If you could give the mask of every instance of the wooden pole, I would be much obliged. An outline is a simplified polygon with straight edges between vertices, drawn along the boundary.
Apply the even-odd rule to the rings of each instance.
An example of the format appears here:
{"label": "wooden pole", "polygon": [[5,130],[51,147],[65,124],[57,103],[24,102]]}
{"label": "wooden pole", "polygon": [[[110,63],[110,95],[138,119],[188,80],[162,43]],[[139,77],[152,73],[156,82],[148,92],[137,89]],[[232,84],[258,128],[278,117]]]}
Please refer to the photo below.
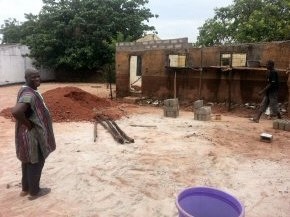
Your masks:
{"label": "wooden pole", "polygon": [[200,68],[199,83],[199,99],[201,99],[201,92],[202,78],[203,64],[203,51],[201,47],[201,59]]}
{"label": "wooden pole", "polygon": [[110,95],[111,101],[113,99],[112,86],[110,81],[109,85],[110,89]]}
{"label": "wooden pole", "polygon": [[287,83],[288,89],[288,118],[290,118],[290,65],[289,63],[289,68],[286,72],[288,75],[288,79]]}
{"label": "wooden pole", "polygon": [[200,68],[200,74],[199,78],[200,76],[199,81],[199,99],[201,99],[201,91],[202,77],[202,68]]}
{"label": "wooden pole", "polygon": [[228,111],[232,110],[231,109],[231,99],[232,85],[232,67],[229,71],[228,77],[229,81],[228,86]]}
{"label": "wooden pole", "polygon": [[232,67],[233,55],[231,52],[230,68],[226,70],[228,70],[228,106],[227,110],[230,111],[231,109],[231,100],[232,84]]}
{"label": "wooden pole", "polygon": [[174,72],[174,100],[176,97],[176,69]]}

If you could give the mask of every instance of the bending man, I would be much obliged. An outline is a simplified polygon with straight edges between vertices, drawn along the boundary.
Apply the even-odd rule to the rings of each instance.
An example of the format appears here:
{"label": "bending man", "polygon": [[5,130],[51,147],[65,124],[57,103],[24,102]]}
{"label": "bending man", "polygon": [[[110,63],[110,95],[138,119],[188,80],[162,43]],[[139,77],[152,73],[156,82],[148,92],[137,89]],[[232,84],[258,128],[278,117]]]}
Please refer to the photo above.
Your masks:
{"label": "bending man", "polygon": [[274,62],[270,59],[267,63],[267,70],[268,68],[267,75],[267,84],[265,88],[259,92],[259,95],[265,94],[262,101],[258,112],[254,118],[252,119],[253,121],[258,123],[261,116],[266,110],[269,105],[270,109],[270,116],[273,117],[277,116],[280,120],[281,119],[281,115],[279,111],[278,104],[278,99],[279,81],[279,77],[277,72],[274,68]]}

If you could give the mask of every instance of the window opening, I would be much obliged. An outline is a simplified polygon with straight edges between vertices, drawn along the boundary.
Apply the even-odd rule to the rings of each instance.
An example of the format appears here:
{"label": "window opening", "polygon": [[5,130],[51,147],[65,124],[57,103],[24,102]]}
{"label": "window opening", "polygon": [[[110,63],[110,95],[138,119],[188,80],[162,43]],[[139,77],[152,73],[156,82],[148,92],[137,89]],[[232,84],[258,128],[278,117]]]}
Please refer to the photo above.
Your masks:
{"label": "window opening", "polygon": [[246,66],[246,62],[247,56],[245,53],[234,53],[232,56],[232,66],[235,67],[244,67]]}
{"label": "window opening", "polygon": [[185,67],[186,65],[186,55],[182,54],[184,55],[170,55],[168,56],[169,60],[169,66],[172,67]]}
{"label": "window opening", "polygon": [[245,67],[246,65],[247,56],[246,53],[225,53],[221,54],[221,60],[220,65],[223,66],[240,67]]}
{"label": "window opening", "polygon": [[231,54],[227,53],[225,54],[221,54],[221,61],[220,65],[223,66],[230,66],[231,64]]}

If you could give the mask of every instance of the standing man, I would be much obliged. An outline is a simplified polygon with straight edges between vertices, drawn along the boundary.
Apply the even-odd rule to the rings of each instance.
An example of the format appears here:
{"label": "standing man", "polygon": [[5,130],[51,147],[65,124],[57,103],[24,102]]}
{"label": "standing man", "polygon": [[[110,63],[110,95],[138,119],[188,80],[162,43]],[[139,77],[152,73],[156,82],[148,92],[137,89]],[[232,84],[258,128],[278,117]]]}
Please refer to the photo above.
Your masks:
{"label": "standing man", "polygon": [[258,112],[254,118],[251,120],[257,123],[258,123],[261,116],[266,110],[269,105],[270,109],[270,116],[273,117],[277,116],[280,120],[281,119],[281,115],[279,111],[278,104],[278,99],[279,81],[279,77],[277,72],[274,68],[274,63],[272,60],[268,60],[267,65],[267,70],[268,68],[267,75],[267,84],[265,88],[258,93],[260,95],[264,94],[263,100],[262,101]]}
{"label": "standing man", "polygon": [[36,90],[40,85],[40,76],[38,71],[34,69],[27,69],[25,72],[26,85],[22,86],[18,93],[16,106],[12,108],[12,114],[16,120],[16,129],[15,134],[16,152],[17,158],[22,162],[22,191],[19,196],[31,195],[29,199],[34,199],[45,194],[49,193],[49,189],[46,188],[40,189],[39,186],[40,179],[45,160],[51,152],[55,150],[56,147],[51,118],[48,110],[40,93]]}

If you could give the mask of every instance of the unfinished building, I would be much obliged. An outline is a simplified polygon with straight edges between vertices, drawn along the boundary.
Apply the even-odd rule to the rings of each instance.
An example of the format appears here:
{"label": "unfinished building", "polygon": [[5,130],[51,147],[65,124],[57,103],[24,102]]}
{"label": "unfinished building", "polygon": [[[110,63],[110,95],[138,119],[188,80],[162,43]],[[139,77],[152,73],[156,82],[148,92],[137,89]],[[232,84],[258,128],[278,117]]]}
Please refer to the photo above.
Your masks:
{"label": "unfinished building", "polygon": [[257,93],[265,86],[266,64],[267,60],[271,59],[275,61],[275,66],[280,76],[281,87],[279,94],[279,102],[290,102],[290,77],[288,71],[290,67],[290,41],[273,42],[265,43],[238,44],[227,46],[201,47],[198,48],[189,43],[187,38],[179,38],[181,39],[161,40],[138,42],[126,42],[117,44],[116,51],[116,85],[117,97],[122,97],[136,95],[161,99],[172,98],[177,98],[180,100],[194,100],[201,99],[214,102],[231,102],[235,103],[260,102],[260,97]]}

